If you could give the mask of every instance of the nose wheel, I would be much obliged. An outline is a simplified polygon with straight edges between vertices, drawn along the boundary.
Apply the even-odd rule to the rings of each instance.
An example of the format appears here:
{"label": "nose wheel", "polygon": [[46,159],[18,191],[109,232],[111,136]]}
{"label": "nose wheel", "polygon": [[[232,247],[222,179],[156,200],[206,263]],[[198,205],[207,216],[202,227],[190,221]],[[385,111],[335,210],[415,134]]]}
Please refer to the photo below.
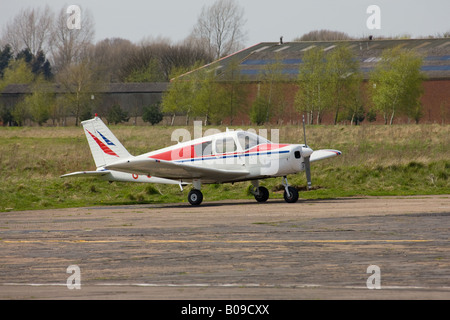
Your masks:
{"label": "nose wheel", "polygon": [[299,197],[298,190],[295,188],[291,186],[289,186],[284,192],[284,198],[287,203],[296,203]]}
{"label": "nose wheel", "polygon": [[287,203],[293,203],[297,202],[299,197],[298,190],[295,188],[289,185],[286,177],[283,177],[283,181],[282,183],[285,189],[284,194],[284,198]]}

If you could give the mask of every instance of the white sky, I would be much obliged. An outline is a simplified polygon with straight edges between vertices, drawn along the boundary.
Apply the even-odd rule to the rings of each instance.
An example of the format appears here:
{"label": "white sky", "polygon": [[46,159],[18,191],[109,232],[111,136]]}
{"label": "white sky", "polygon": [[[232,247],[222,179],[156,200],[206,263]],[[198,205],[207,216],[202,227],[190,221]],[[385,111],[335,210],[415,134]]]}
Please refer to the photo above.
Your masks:
{"label": "white sky", "polygon": [[[247,37],[245,45],[249,46],[266,41],[278,41],[280,36],[284,36],[284,41],[287,42],[312,30],[327,29],[345,32],[352,36],[383,35],[387,36],[408,34],[415,38],[450,31],[450,0],[297,0],[241,0],[237,2],[245,9]],[[0,0],[0,33],[6,23],[23,8],[49,5],[56,12],[72,4],[78,5],[83,9],[89,9],[95,20],[95,41],[107,38],[119,37],[138,42],[144,38],[161,36],[177,42],[187,37],[195,23],[203,5],[212,4],[213,0],[70,0],[66,2],[58,0]],[[369,30],[365,24],[370,15],[366,11],[369,5],[378,5],[381,10],[381,30]]]}

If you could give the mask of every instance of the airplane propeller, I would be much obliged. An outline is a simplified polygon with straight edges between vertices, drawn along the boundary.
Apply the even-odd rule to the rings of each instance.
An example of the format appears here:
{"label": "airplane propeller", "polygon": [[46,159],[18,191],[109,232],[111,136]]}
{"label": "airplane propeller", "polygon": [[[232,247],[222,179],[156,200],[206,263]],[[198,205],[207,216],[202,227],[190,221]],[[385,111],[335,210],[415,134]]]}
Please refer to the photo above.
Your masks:
{"label": "airplane propeller", "polygon": [[303,123],[304,141],[305,147],[302,148],[302,155],[304,159],[306,177],[307,181],[307,186],[308,190],[311,189],[311,180],[310,161],[310,155],[311,155],[313,151],[312,149],[308,147],[306,139],[305,121],[304,114],[303,116]]}

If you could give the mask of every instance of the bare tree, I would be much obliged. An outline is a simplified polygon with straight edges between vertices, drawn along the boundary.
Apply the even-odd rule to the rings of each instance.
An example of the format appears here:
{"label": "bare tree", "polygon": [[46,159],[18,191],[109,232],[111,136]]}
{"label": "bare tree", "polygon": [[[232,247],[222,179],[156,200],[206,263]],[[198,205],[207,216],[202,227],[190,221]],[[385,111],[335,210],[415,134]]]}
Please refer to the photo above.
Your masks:
{"label": "bare tree", "polygon": [[79,30],[75,28],[71,29],[67,26],[67,20],[69,16],[67,12],[67,8],[63,7],[57,16],[53,27],[52,40],[51,45],[53,57],[53,65],[57,71],[61,70],[73,63],[80,63],[88,54],[88,50],[93,40],[95,31],[94,28],[94,22],[92,16],[88,10],[83,10],[81,14],[81,26]]}
{"label": "bare tree", "polygon": [[2,42],[10,45],[14,55],[27,48],[34,56],[40,51],[47,52],[50,38],[53,19],[53,13],[47,5],[43,8],[32,8],[22,9],[4,28]]}
{"label": "bare tree", "polygon": [[246,21],[244,18],[244,12],[243,8],[239,6],[235,0],[217,0],[214,4],[208,7],[204,6],[196,24],[190,36],[191,40],[199,43],[207,48],[210,55],[218,59],[242,48],[246,33],[243,29]]}
{"label": "bare tree", "polygon": [[90,59],[96,67],[99,77],[103,80],[109,82],[121,82],[121,71],[127,61],[128,57],[132,56],[136,50],[136,46],[131,41],[120,38],[107,38],[97,43],[91,47],[90,55]]}
{"label": "bare tree", "polygon": [[169,39],[160,38],[142,41],[139,46],[137,46],[127,55],[125,60],[118,70],[118,74],[123,81],[132,81],[137,82],[150,81],[169,81],[172,72],[174,68],[187,68],[192,67],[195,63],[200,61],[204,64],[213,61],[203,48],[191,45],[187,40],[179,44],[171,44]]}
{"label": "bare tree", "polygon": [[89,114],[94,103],[97,103],[98,97],[93,101],[92,96],[93,94],[104,90],[103,84],[96,78],[96,71],[90,62],[85,60],[78,63],[72,63],[59,72],[56,78],[58,84],[63,91],[64,94],[60,100],[61,107],[66,109],[63,115],[69,113],[74,116],[76,121],[75,125],[78,125],[79,120],[83,120],[85,114]]}

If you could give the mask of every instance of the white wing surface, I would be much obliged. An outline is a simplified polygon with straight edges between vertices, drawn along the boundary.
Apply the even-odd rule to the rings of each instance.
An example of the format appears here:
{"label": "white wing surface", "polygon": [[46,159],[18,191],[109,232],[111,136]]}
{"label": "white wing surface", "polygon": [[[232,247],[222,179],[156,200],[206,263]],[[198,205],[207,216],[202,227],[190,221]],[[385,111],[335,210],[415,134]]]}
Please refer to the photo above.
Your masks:
{"label": "white wing surface", "polygon": [[226,170],[202,167],[189,164],[148,158],[144,159],[137,159],[135,158],[114,163],[105,167],[107,169],[130,173],[156,176],[162,178],[178,180],[184,180],[201,179],[205,181],[214,181],[218,182],[223,181],[227,181],[246,176],[250,172],[243,170]]}

